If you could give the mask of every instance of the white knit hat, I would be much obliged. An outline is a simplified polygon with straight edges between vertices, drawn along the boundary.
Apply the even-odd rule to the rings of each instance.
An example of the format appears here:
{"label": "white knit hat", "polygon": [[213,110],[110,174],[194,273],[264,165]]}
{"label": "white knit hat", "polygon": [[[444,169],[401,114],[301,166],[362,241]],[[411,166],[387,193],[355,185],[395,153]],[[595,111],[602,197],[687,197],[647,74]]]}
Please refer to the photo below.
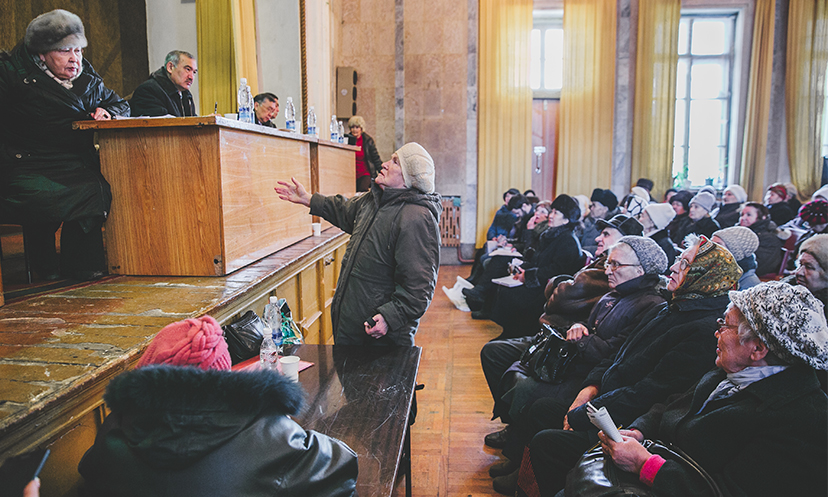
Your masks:
{"label": "white knit hat", "polygon": [[739,203],[743,203],[747,201],[747,194],[743,187],[737,184],[732,184],[725,189],[724,192],[730,191],[737,199]]}
{"label": "white knit hat", "polygon": [[658,230],[666,228],[676,215],[676,212],[670,204],[660,203],[652,203],[644,207],[644,211],[648,214]]}
{"label": "white knit hat", "polygon": [[740,291],[730,291],[729,296],[732,303],[742,312],[751,328],[776,356],[789,363],[804,363],[816,369],[828,369],[828,327],[821,302],[803,286],[771,281]]}
{"label": "white knit hat", "polygon": [[704,209],[709,212],[715,207],[716,197],[707,191],[701,191],[693,197],[690,201],[690,205],[694,204],[698,205]]}
{"label": "white knit hat", "polygon": [[40,15],[30,22],[25,33],[24,44],[31,54],[40,54],[49,52],[53,50],[69,48],[83,48],[87,46],[83,23],[77,15],[62,9],[56,9]]}
{"label": "white knit hat", "polygon": [[632,193],[637,196],[647,200],[649,201],[650,195],[648,191],[642,187],[638,186],[635,186],[631,188],[631,193]]}
{"label": "white knit hat", "polygon": [[396,151],[396,153],[400,161],[404,181],[406,188],[415,188],[425,193],[433,193],[435,186],[435,171],[434,162],[431,156],[422,146],[415,142],[409,142]]}

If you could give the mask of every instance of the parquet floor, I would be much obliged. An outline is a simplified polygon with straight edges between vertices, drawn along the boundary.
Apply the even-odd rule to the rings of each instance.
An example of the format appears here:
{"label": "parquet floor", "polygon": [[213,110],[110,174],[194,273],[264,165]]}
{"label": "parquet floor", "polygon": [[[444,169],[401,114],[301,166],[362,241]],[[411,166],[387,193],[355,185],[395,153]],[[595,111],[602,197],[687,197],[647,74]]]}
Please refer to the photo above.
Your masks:
{"label": "parquet floor", "polygon": [[[441,266],[434,300],[422,320],[415,342],[424,349],[417,382],[425,384],[425,389],[417,392],[418,414],[416,422],[412,427],[412,453],[413,495],[418,496],[470,496],[499,495],[494,491],[487,469],[501,458],[499,451],[487,447],[482,443],[485,435],[502,427],[500,421],[490,421],[492,402],[481,368],[479,356],[482,346],[501,332],[500,327],[490,321],[472,320],[470,314],[456,309],[441,290],[441,286],[453,287],[457,275],[465,277],[470,273],[470,266]],[[395,495],[404,496],[404,484],[399,484]]]}

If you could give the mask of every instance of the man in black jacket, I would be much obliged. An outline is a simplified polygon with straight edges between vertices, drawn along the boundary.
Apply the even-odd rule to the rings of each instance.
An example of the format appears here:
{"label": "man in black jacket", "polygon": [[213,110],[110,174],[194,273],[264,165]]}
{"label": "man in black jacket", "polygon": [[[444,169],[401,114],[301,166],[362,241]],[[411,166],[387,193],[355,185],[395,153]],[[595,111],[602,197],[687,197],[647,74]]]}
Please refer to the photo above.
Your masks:
{"label": "man in black jacket", "polygon": [[277,127],[273,121],[279,111],[279,104],[278,97],[272,93],[266,92],[265,93],[257,94],[254,98],[254,105],[253,112],[255,124],[261,125],[266,127],[275,128]]}
{"label": "man in black jacket", "polygon": [[133,116],[158,116],[171,115],[176,117],[197,116],[192,95],[189,89],[193,83],[197,72],[197,64],[194,56],[187,52],[178,50],[174,50],[166,55],[164,66],[152,73],[149,78],[136,88],[130,101]]}

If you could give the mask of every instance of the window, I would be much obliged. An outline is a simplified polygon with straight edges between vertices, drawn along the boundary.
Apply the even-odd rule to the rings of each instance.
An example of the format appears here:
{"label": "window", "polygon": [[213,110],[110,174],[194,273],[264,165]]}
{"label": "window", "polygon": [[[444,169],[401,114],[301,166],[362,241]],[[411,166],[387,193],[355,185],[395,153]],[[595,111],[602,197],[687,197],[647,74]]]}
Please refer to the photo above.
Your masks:
{"label": "window", "polygon": [[679,28],[678,43],[679,58],[677,72],[674,151],[672,171],[676,186],[691,188],[710,184],[717,188],[723,188],[728,174],[729,140],[732,103],[732,76],[734,64],[736,14],[728,15],[682,15]]}
{"label": "window", "polygon": [[530,44],[531,49],[530,60],[530,86],[533,91],[534,98],[559,98],[562,85],[563,57],[563,36],[562,19],[559,14],[548,14],[542,15],[536,13],[534,23],[534,27],[531,33]]}

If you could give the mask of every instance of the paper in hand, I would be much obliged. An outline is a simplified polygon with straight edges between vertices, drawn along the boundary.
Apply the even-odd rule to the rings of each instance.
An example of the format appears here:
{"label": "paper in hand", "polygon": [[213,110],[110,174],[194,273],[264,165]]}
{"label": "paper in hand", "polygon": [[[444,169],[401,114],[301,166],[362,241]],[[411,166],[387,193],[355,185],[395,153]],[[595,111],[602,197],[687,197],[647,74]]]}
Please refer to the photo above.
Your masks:
{"label": "paper in hand", "polygon": [[623,441],[622,437],[606,408],[602,406],[600,409],[596,409],[590,402],[587,402],[586,412],[592,424],[602,431],[614,441],[618,443]]}

